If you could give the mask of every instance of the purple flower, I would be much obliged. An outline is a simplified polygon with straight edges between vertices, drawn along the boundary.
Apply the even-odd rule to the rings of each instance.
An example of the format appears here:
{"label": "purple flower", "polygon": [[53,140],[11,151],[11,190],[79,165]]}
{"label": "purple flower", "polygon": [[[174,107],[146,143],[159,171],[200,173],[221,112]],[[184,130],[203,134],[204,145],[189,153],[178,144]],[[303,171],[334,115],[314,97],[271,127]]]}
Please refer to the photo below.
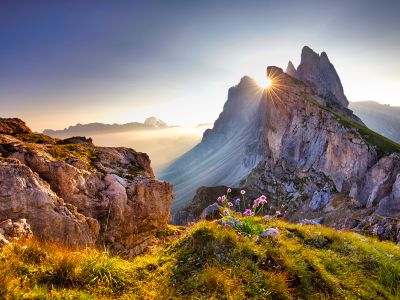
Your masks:
{"label": "purple flower", "polygon": [[229,216],[229,210],[228,209],[224,209],[223,211],[223,215],[227,216],[228,214]]}
{"label": "purple flower", "polygon": [[238,205],[240,204],[240,198],[236,198],[238,199],[235,199],[235,204]]}
{"label": "purple flower", "polygon": [[243,196],[246,192],[245,190],[241,190],[240,192]]}
{"label": "purple flower", "polygon": [[232,202],[228,202],[228,206],[231,207],[233,206],[233,203]]}
{"label": "purple flower", "polygon": [[253,215],[253,213],[251,209],[246,209],[243,213],[244,216],[249,216]]}
{"label": "purple flower", "polygon": [[276,211],[275,215],[279,217],[280,215],[281,217],[281,212],[280,211]]}
{"label": "purple flower", "polygon": [[265,204],[268,202],[266,201],[268,200],[259,198],[258,203],[261,204]]}
{"label": "purple flower", "polygon": [[232,191],[231,188],[228,188],[227,191],[227,193],[230,193]]}
{"label": "purple flower", "polygon": [[261,195],[259,198],[263,200],[267,200],[267,197],[265,195]]}

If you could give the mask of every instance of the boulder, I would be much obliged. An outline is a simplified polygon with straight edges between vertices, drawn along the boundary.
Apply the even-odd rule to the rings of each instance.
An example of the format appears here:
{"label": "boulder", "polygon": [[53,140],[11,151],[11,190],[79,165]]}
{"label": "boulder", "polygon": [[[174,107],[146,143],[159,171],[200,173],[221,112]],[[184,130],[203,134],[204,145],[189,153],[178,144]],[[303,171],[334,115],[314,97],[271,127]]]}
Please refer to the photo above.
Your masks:
{"label": "boulder", "polygon": [[279,236],[279,232],[278,228],[269,228],[265,230],[259,235],[260,238],[264,238],[269,236],[275,239],[277,239]]}
{"label": "boulder", "polygon": [[222,217],[222,211],[221,213],[222,207],[216,203],[213,203],[204,209],[200,216],[200,219],[207,220],[213,220],[218,219]]}

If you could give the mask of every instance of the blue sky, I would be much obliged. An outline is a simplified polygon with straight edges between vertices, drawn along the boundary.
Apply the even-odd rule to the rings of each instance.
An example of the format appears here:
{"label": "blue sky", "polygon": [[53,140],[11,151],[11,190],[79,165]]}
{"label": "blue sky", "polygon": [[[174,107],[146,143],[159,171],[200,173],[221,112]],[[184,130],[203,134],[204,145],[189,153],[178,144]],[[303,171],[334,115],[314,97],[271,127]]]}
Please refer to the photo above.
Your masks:
{"label": "blue sky", "polygon": [[33,129],[60,128],[77,123],[98,122],[117,123],[142,120],[152,114],[170,123],[190,125],[205,122],[213,122],[221,111],[229,87],[236,84],[242,76],[249,75],[262,82],[266,66],[273,65],[285,67],[289,59],[298,65],[302,46],[307,45],[318,52],[326,51],[339,73],[349,100],[373,100],[400,106],[400,32],[400,1],[165,1],[28,1],[2,0],[0,4],[0,97],[2,116],[17,116],[25,119]]}

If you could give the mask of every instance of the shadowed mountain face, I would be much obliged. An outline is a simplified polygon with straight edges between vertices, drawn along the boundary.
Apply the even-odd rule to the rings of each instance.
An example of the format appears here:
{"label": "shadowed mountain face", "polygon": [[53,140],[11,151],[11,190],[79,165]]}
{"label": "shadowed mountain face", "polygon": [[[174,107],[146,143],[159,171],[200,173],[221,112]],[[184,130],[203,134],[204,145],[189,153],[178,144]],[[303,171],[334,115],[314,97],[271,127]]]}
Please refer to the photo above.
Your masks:
{"label": "shadowed mountain face", "polygon": [[261,120],[257,119],[260,100],[262,96],[262,90],[250,77],[243,77],[239,84],[229,89],[227,101],[222,112],[212,128],[205,131],[201,143],[185,154],[160,173],[159,177],[165,180],[173,182],[176,197],[172,210],[174,211],[185,206],[194,195],[198,186],[219,184],[230,185],[236,185],[256,166],[263,156],[258,140],[258,134],[261,127]]}
{"label": "shadowed mountain face", "polygon": [[[302,61],[293,78],[276,67],[268,67],[267,72],[273,83],[272,87],[264,91],[260,98],[258,90],[241,84],[231,89],[224,110],[212,129],[205,132],[202,142],[175,162],[162,174],[162,178],[175,184],[176,201],[173,207],[173,212],[187,204],[198,187],[202,186],[231,185],[235,186],[240,185],[252,193],[269,195],[271,208],[284,210],[287,218],[294,220],[323,216],[327,218],[329,225],[343,226],[356,215],[363,217],[373,212],[385,216],[400,216],[400,153],[400,145],[368,129],[347,107],[347,101],[336,72],[324,53],[319,55],[304,47],[302,57]],[[254,103],[254,108],[249,108],[248,103]]]}
{"label": "shadowed mountain face", "polygon": [[374,101],[361,101],[359,102],[350,102],[349,108],[354,111],[356,115],[360,117],[363,122],[370,128],[375,131],[397,142],[400,142],[400,107],[394,107],[389,105],[385,105],[378,103]]}

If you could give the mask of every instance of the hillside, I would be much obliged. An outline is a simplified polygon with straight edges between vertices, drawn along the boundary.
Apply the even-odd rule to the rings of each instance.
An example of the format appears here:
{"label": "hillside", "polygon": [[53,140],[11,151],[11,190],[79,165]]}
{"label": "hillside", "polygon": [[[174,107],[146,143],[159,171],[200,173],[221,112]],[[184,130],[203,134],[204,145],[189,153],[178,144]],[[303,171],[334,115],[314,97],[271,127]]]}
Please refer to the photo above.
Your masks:
{"label": "hillside", "polygon": [[[171,227],[157,232],[158,239],[152,250],[131,260],[123,259],[95,249],[75,251],[54,244],[31,242],[9,245],[0,250],[0,297],[19,299],[205,299],[400,299],[400,256],[398,246],[350,232],[341,232],[321,226],[290,224],[275,218],[267,220],[256,216],[246,223],[253,225],[239,230],[213,222],[203,221],[185,230],[181,227]],[[270,227],[278,229],[279,237],[257,238],[259,231]],[[244,223],[249,217],[239,217]]]}

